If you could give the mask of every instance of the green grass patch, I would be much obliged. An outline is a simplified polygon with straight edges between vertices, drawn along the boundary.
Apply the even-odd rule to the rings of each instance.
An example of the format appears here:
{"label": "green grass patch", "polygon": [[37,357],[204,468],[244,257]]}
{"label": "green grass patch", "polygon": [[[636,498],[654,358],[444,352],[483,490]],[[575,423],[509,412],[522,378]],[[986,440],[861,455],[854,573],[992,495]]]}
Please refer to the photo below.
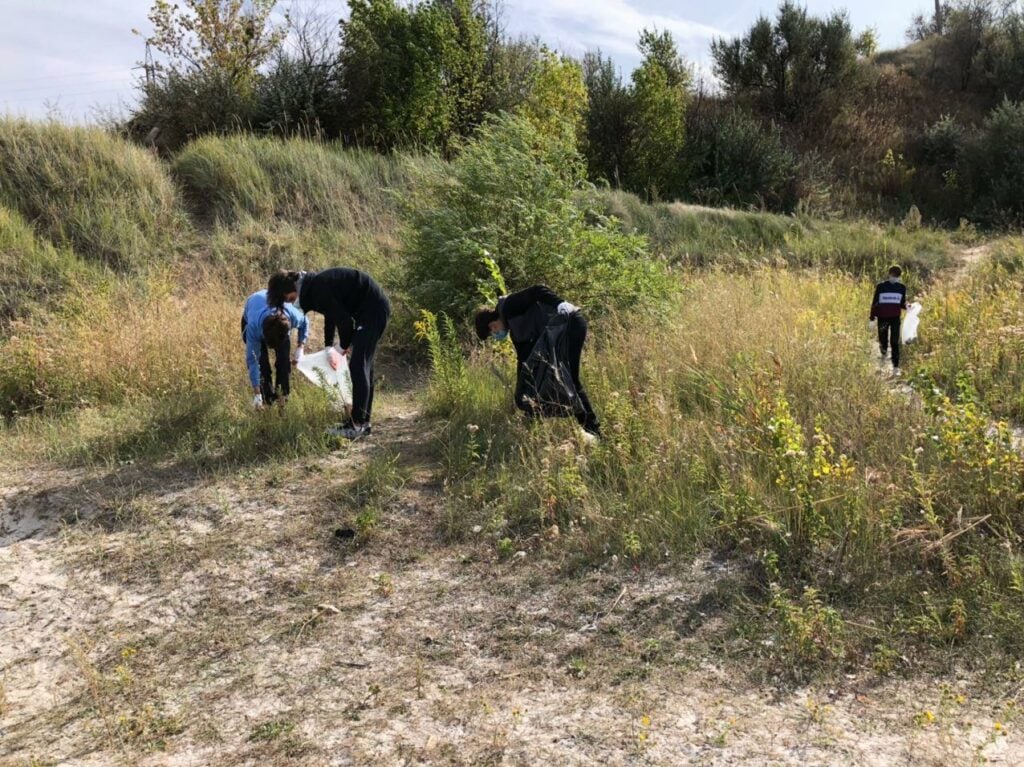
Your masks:
{"label": "green grass patch", "polygon": [[281,220],[335,227],[351,231],[361,230],[378,232],[394,228],[397,196],[409,186],[412,166],[430,161],[398,156],[392,157],[298,139],[282,140],[245,135],[226,137],[205,137],[192,142],[173,159],[172,170],[197,216],[233,223],[249,217],[264,221]]}
{"label": "green grass patch", "polygon": [[837,269],[856,275],[883,275],[892,263],[901,264],[912,284],[925,284],[938,270],[951,264],[951,249],[948,235],[938,230],[879,225],[865,221],[826,221],[749,211],[709,208],[679,203],[646,204],[634,195],[616,191],[600,191],[587,195],[590,205],[623,221],[626,226],[648,236],[653,254],[673,265],[696,268],[713,266],[747,270],[773,266],[796,268],[815,267]]}
{"label": "green grass patch", "polygon": [[35,229],[38,235],[51,241],[58,248],[70,248],[83,259],[121,269],[136,269],[149,262],[165,262],[186,223],[178,206],[175,188],[159,160],[142,149],[97,129],[65,126],[55,123],[37,123],[5,118],[0,121],[0,204],[19,212]]}

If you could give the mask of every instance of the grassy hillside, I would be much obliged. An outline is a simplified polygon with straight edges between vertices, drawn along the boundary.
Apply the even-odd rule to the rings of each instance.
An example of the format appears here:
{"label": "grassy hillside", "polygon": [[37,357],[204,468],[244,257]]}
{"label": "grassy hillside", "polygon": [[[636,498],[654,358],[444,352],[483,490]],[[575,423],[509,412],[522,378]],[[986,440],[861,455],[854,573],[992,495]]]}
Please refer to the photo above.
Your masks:
{"label": "grassy hillside", "polygon": [[[736,629],[767,638],[765,660],[788,673],[866,664],[888,674],[902,653],[977,646],[1020,653],[1024,563],[1013,547],[1021,534],[1024,463],[1003,431],[990,431],[988,414],[1019,415],[1012,370],[1017,342],[989,342],[1022,307],[1015,281],[1019,246],[1008,245],[997,272],[977,277],[1000,311],[983,315],[988,336],[968,333],[973,301],[940,280],[963,244],[928,228],[794,218],[678,205],[649,206],[623,193],[579,192],[575,203],[596,218],[611,214],[631,233],[630,246],[666,267],[670,297],[641,311],[607,312],[593,328],[584,374],[605,424],[606,440],[586,451],[565,422],[525,425],[510,408],[509,357],[491,346],[469,350],[439,322],[426,319],[418,326],[429,350],[413,337],[417,307],[406,292],[405,207],[426,168],[435,182],[446,166],[423,158],[381,157],[298,141],[205,137],[166,164],[98,131],[0,122],[0,259],[13,276],[5,285],[0,407],[8,421],[2,439],[23,458],[77,465],[167,461],[223,473],[329,451],[323,427],[331,416],[318,392],[301,386],[284,413],[250,413],[237,329],[241,302],[276,267],[355,265],[372,271],[392,295],[398,312],[384,352],[401,365],[434,360],[433,383],[419,397],[442,432],[432,451],[434,479],[445,492],[446,534],[454,539],[481,530],[499,558],[540,541],[582,565],[614,556],[641,568],[711,550],[738,562],[752,597],[727,596]],[[905,267],[912,295],[928,295],[943,307],[906,363],[922,391],[948,391],[967,371],[977,399],[899,393],[878,374],[866,321],[872,283],[894,260]],[[605,228],[572,230],[588,248]]]}
{"label": "grassy hillside", "polygon": [[166,259],[181,228],[186,225],[173,184],[158,160],[140,148],[96,130],[72,128],[53,123],[43,124],[0,119],[0,203],[18,212],[57,247],[72,248],[79,258],[125,270]]}

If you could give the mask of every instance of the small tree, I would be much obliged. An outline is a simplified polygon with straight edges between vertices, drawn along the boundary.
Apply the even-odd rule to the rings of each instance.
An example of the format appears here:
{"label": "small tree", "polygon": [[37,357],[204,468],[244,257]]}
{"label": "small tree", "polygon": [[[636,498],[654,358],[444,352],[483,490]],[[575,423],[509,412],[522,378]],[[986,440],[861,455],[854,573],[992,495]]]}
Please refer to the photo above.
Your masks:
{"label": "small tree", "polygon": [[276,0],[184,0],[184,7],[161,0],[155,0],[149,15],[154,31],[145,41],[165,57],[157,66],[154,78],[142,83],[143,99],[129,126],[137,136],[158,135],[157,144],[166,149],[174,149],[193,137],[203,133],[238,129],[250,126],[256,113],[255,91],[259,81],[259,70],[283,39],[284,29],[268,20]]}
{"label": "small tree", "polygon": [[580,64],[571,58],[543,48],[532,72],[529,93],[519,111],[544,135],[553,138],[565,135],[571,137],[577,146],[585,136],[584,117],[587,106],[587,93]]}
{"label": "small tree", "polygon": [[585,149],[590,179],[603,179],[610,182],[621,183],[621,175],[624,171],[629,137],[631,103],[629,90],[624,86],[621,76],[612,59],[606,58],[599,52],[586,54],[582,62],[584,79],[588,95],[588,108],[586,118],[586,140]]}
{"label": "small tree", "polygon": [[716,39],[711,46],[716,72],[729,94],[758,108],[767,116],[791,122],[808,121],[817,116],[825,107],[835,106],[849,94],[856,74],[857,49],[846,14],[840,11],[823,20],[810,16],[806,10],[787,0],[780,7],[774,23],[765,17],[759,18],[745,36],[731,40]]}
{"label": "small tree", "polygon": [[225,73],[238,88],[253,87],[259,68],[269,58],[284,37],[284,27],[268,23],[277,0],[183,0],[185,8],[165,0],[155,0],[148,17],[154,31],[145,41],[167,57],[169,68],[181,74],[214,71]]}
{"label": "small tree", "polygon": [[680,157],[685,141],[685,118],[689,73],[677,52],[672,38],[669,32],[658,33],[645,30],[641,36],[639,47],[644,57],[640,67],[632,73],[631,105],[629,125],[628,172],[630,186],[647,193],[650,197],[669,196],[680,193]]}
{"label": "small tree", "polygon": [[482,118],[486,93],[487,39],[486,20],[475,10],[470,0],[432,0],[421,5],[403,6],[392,0],[350,0],[350,18],[342,23],[341,84],[344,95],[345,128],[348,139],[386,149],[409,144],[446,149],[455,137],[468,134]]}
{"label": "small tree", "polygon": [[1024,103],[1005,102],[993,111],[968,147],[966,161],[972,189],[980,217],[1001,224],[1010,223],[1018,225],[1024,222],[1024,154],[1020,149],[1024,144]]}

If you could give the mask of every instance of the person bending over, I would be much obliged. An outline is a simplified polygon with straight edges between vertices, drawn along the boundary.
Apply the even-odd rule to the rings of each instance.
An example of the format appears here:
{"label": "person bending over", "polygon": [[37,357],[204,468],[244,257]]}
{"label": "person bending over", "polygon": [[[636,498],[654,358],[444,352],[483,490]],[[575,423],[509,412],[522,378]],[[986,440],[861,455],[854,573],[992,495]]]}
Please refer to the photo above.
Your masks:
{"label": "person bending over", "polygon": [[500,340],[510,336],[517,355],[517,378],[514,398],[516,406],[527,413],[536,413],[536,409],[526,396],[529,371],[526,364],[536,343],[554,316],[559,314],[567,316],[568,362],[573,384],[579,399],[580,408],[576,412],[576,418],[586,433],[596,436],[600,435],[599,423],[580,378],[581,355],[588,331],[587,322],[579,308],[561,298],[546,286],[538,285],[499,298],[496,308],[483,307],[475,314],[475,330],[480,341],[490,337]]}
{"label": "person bending over", "polygon": [[332,435],[354,440],[370,435],[375,383],[374,378],[374,359],[379,342],[390,319],[391,309],[389,301],[378,284],[367,274],[356,269],[339,267],[316,272],[279,272],[270,278],[268,292],[271,303],[277,306],[295,300],[302,312],[318,312],[324,316],[324,341],[327,348],[333,347],[337,336],[338,348],[347,357],[352,380],[353,402],[351,419],[327,431]]}
{"label": "person bending over", "polygon": [[[268,303],[267,290],[261,290],[249,296],[244,305],[241,321],[241,328],[249,379],[254,391],[253,405],[258,409],[272,404],[280,398],[281,405],[285,403],[290,393],[290,332],[292,328],[298,329],[294,361],[301,359],[304,345],[308,336],[308,325],[304,316],[291,304],[286,302],[279,307],[273,307]],[[270,364],[270,349],[275,352],[276,383]]]}
{"label": "person bending over", "polygon": [[901,270],[899,266],[892,266],[889,270],[887,279],[876,286],[873,297],[870,313],[870,321],[878,320],[878,337],[881,359],[885,359],[887,350],[891,348],[891,360],[895,375],[900,374],[901,312],[907,308],[906,299],[906,287],[900,282]]}

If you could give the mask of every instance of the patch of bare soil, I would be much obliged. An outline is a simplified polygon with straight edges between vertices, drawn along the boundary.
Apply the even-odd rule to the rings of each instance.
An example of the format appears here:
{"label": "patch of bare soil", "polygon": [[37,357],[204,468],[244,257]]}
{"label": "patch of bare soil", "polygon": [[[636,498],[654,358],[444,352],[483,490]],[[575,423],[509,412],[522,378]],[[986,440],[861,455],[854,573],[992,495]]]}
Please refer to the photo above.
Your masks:
{"label": "patch of bare soil", "polygon": [[[0,766],[18,765],[634,765],[955,765],[1024,763],[1024,718],[1016,717],[1019,690],[982,692],[970,677],[869,683],[853,678],[796,690],[758,683],[724,652],[715,593],[731,586],[729,566],[704,559],[637,571],[617,562],[582,571],[560,558],[558,547],[538,540],[520,555],[499,559],[490,540],[445,541],[444,510],[423,426],[409,405],[387,398],[373,438],[322,456],[228,476],[200,476],[172,466],[90,471],[43,467],[6,470],[0,505]],[[363,465],[393,454],[405,482],[353,540],[337,539],[335,528],[358,525],[349,487]]]}
{"label": "patch of bare soil", "polygon": [[985,243],[980,245],[960,250],[957,256],[956,264],[953,271],[950,281],[954,285],[961,283],[979,263],[983,262],[988,256],[991,251],[992,243]]}

